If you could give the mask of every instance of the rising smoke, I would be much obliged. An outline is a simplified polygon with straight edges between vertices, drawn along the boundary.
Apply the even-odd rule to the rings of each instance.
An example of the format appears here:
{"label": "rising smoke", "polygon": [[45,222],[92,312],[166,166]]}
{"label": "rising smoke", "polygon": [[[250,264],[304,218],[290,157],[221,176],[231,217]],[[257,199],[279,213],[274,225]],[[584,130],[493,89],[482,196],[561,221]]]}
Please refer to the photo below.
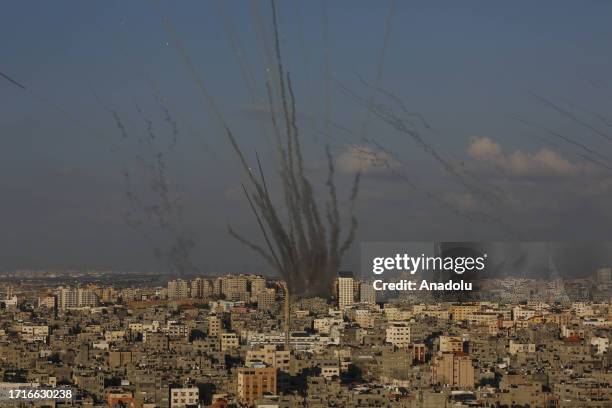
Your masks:
{"label": "rising smoke", "polygon": [[256,219],[266,244],[265,248],[245,238],[230,227],[230,234],[247,246],[260,254],[287,282],[290,293],[300,295],[327,295],[332,281],[340,267],[342,258],[353,243],[357,227],[357,220],[354,214],[354,206],[359,190],[360,173],[356,174],[349,196],[351,219],[347,234],[342,238],[342,222],[334,177],[335,173],[334,161],[328,146],[325,150],[328,174],[326,184],[328,191],[328,199],[324,213],[316,199],[312,183],[305,174],[299,128],[296,117],[296,100],[290,75],[284,72],[275,4],[272,0],[272,18],[278,89],[280,94],[280,119],[277,115],[272,85],[268,82],[267,86],[272,125],[279,158],[279,171],[287,220],[283,220],[277,207],[272,201],[261,162],[257,156],[258,177],[251,169],[242,150],[229,130],[227,135],[247,175],[251,191],[243,186],[245,196]]}

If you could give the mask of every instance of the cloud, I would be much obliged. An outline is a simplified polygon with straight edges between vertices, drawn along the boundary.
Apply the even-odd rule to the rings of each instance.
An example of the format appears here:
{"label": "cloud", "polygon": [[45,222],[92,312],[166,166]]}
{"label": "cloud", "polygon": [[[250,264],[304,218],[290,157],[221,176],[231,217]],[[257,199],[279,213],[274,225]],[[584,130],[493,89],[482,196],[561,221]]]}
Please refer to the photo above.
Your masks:
{"label": "cloud", "polygon": [[573,175],[579,173],[584,170],[580,164],[575,164],[570,162],[555,152],[548,149],[544,148],[534,153],[525,153],[520,151],[516,151],[510,156],[509,163],[509,167],[514,174],[527,176],[532,175],[540,175],[544,174],[557,175]]}
{"label": "cloud", "polygon": [[366,146],[358,145],[348,146],[348,149],[339,155],[336,160],[337,167],[342,173],[353,174],[359,171],[365,175],[380,175],[388,172],[390,168],[399,168],[399,163],[388,153]]}
{"label": "cloud", "polygon": [[589,163],[583,162],[573,162],[565,158],[558,153],[548,148],[542,148],[534,152],[527,152],[520,150],[506,153],[498,143],[486,137],[478,137],[473,139],[467,149],[467,154],[472,158],[479,162],[491,164],[512,176],[519,177],[570,177],[582,174],[590,174],[595,171],[594,167]]}
{"label": "cloud", "polygon": [[499,156],[501,153],[501,147],[495,142],[488,138],[484,137],[478,137],[473,139],[467,150],[468,155],[473,158],[478,159],[484,159],[484,160]]}

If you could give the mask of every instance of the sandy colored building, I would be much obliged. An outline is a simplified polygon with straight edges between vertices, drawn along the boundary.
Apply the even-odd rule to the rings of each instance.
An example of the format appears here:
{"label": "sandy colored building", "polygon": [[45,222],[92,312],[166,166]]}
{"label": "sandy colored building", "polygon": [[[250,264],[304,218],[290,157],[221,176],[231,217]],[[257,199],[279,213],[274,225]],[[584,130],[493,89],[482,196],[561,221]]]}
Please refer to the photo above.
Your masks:
{"label": "sandy colored building", "polygon": [[244,367],[238,368],[237,375],[237,393],[240,401],[248,405],[252,405],[254,401],[260,398],[265,394],[275,394],[277,391],[277,369],[273,367],[268,367],[263,364],[255,364],[250,367]]}

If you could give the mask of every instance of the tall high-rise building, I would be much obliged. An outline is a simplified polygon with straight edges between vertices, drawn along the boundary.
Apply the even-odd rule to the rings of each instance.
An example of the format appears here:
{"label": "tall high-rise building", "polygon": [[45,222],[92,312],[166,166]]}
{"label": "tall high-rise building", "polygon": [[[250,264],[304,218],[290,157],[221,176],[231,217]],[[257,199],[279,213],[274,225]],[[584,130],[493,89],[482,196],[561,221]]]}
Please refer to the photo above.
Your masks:
{"label": "tall high-rise building", "polygon": [[93,290],[81,288],[59,287],[57,293],[57,303],[58,309],[63,310],[73,308],[94,307],[98,306],[99,300],[98,296]]}
{"label": "tall high-rise building", "polygon": [[201,278],[196,278],[190,281],[190,291],[191,297],[199,299],[206,298],[212,295],[212,286],[209,280]]}
{"label": "tall high-rise building", "polygon": [[222,294],[222,290],[223,282],[225,278],[223,277],[218,277],[213,280],[213,295],[220,295]]}
{"label": "tall high-rise building", "polygon": [[99,298],[95,291],[87,289],[82,289],[77,289],[78,297],[78,301],[79,307],[94,307],[98,306],[99,302]]}
{"label": "tall high-rise building", "polygon": [[223,278],[222,283],[222,294],[225,295],[226,299],[230,301],[248,301],[249,299],[247,287],[248,287],[247,283],[248,281],[246,276],[241,275],[239,276],[228,276]]}
{"label": "tall high-rise building", "polygon": [[376,292],[373,287],[371,282],[360,282],[359,289],[359,298],[361,303],[376,303]]}
{"label": "tall high-rise building", "polygon": [[78,290],[73,288],[66,288],[62,287],[58,289],[57,297],[58,309],[65,310],[71,308],[77,308],[79,303],[78,300]]}
{"label": "tall high-rise building", "polygon": [[352,272],[344,271],[340,271],[338,278],[338,301],[339,309],[343,309],[348,306],[351,306],[354,302],[354,280]]}
{"label": "tall high-rise building", "polygon": [[266,279],[261,276],[250,276],[248,280],[249,282],[249,289],[251,301],[255,301],[259,293],[263,292],[266,288]]}
{"label": "tall high-rise building", "polygon": [[190,287],[189,282],[182,279],[177,279],[168,282],[167,287],[168,295],[168,299],[173,300],[177,300],[189,298],[190,294]]}

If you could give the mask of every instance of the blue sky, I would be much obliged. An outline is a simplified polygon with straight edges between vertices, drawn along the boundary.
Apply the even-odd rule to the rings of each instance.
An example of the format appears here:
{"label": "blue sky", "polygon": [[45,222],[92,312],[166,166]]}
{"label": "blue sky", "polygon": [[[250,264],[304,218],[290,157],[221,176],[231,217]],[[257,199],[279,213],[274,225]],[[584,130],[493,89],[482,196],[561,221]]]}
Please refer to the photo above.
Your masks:
{"label": "blue sky", "polygon": [[[272,41],[270,4],[266,1],[198,2],[162,2],[159,11],[153,1],[55,2],[7,1],[0,16],[1,71],[28,86],[26,92],[4,81],[0,83],[0,133],[4,147],[0,152],[0,184],[4,192],[1,205],[0,268],[29,267],[71,267],[170,268],[152,256],[140,236],[124,223],[127,204],[122,169],[138,172],[135,157],[143,153],[135,140],[147,132],[140,110],[155,123],[156,131],[168,138],[168,128],[154,94],[164,96],[180,130],[177,149],[167,154],[169,176],[185,208],[184,224],[198,237],[193,261],[203,269],[235,269],[264,268],[261,263],[226,234],[226,225],[231,222],[256,239],[257,233],[243,198],[234,194],[242,179],[227,145],[162,23],[160,14],[170,19],[203,80],[246,150],[262,152],[267,170],[274,173],[274,155],[260,128],[269,126],[264,95],[267,62],[258,29],[264,28],[267,42]],[[610,179],[585,163],[580,151],[541,130],[525,127],[509,117],[514,114],[571,137],[603,153],[610,153],[610,142],[532,97],[539,94],[578,113],[605,133],[611,129],[593,114],[609,115],[612,100],[611,3],[606,1],[430,2],[396,2],[380,86],[400,97],[409,110],[423,114],[437,131],[426,136],[443,156],[508,194],[499,216],[518,226],[524,239],[602,239],[609,232]],[[298,2],[278,1],[281,45],[286,69],[291,72],[296,90],[304,147],[314,179],[322,178],[325,83],[330,83],[332,121],[358,132],[366,119],[365,108],[341,91],[345,88],[367,99],[371,91],[359,78],[374,84],[391,3],[384,1]],[[361,220],[360,240],[499,239],[513,238],[495,226],[478,224],[449,213],[418,192],[377,170],[366,175],[359,204]],[[428,190],[473,209],[481,204],[453,182],[435,159],[371,114],[368,120],[368,135],[401,158],[403,169]],[[245,58],[259,100],[252,101],[236,58]],[[343,137],[331,138],[335,159],[345,158],[353,153]],[[131,141],[122,141],[108,107],[122,114]],[[475,139],[491,141],[502,150],[468,150]],[[340,188],[349,189],[350,169],[338,172]],[[169,245],[163,231],[150,230],[159,246]],[[240,40],[245,54],[233,50],[231,36]],[[325,49],[329,50],[329,77],[326,70]]]}

